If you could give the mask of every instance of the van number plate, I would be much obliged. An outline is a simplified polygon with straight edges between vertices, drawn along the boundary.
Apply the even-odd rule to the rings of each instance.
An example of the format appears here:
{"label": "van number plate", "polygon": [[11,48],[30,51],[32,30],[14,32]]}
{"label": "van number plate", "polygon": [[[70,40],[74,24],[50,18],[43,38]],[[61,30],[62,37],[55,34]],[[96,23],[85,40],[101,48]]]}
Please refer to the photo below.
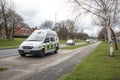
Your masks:
{"label": "van number plate", "polygon": [[29,49],[25,49],[24,52],[30,52],[30,50]]}

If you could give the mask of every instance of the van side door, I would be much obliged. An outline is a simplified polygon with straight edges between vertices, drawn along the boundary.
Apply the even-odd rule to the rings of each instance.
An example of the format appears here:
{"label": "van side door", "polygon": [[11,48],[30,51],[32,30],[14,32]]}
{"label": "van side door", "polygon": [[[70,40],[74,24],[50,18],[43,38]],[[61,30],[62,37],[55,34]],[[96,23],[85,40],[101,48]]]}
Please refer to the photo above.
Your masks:
{"label": "van side door", "polygon": [[55,36],[53,35],[50,36],[51,44],[51,50],[54,51],[56,47],[56,43]]}
{"label": "van side door", "polygon": [[47,35],[44,42],[45,46],[45,53],[51,52],[50,51],[50,37],[51,36]]}

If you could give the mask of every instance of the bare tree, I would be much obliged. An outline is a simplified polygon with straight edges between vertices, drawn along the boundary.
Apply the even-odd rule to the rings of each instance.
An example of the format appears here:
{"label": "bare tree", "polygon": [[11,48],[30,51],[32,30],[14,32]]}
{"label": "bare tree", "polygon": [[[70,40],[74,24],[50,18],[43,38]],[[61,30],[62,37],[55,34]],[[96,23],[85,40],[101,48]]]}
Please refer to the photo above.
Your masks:
{"label": "bare tree", "polygon": [[55,30],[57,32],[60,39],[64,39],[64,40],[68,39],[70,35],[68,34],[70,34],[67,26],[67,22],[66,24],[67,21],[62,21],[58,23],[57,22],[53,30]]}
{"label": "bare tree", "polygon": [[13,7],[14,5],[7,2],[9,0],[0,0],[0,33],[3,27],[5,30],[6,38],[10,40],[14,39],[14,32],[15,26],[16,28],[19,24],[20,25],[24,24],[23,19],[22,17],[13,10]]}
{"label": "bare tree", "polygon": [[9,34],[9,38],[13,40],[14,38],[14,29],[18,26],[24,25],[23,24],[23,18],[21,16],[11,9],[9,9],[8,16],[8,24]]}
{"label": "bare tree", "polygon": [[0,9],[1,9],[4,22],[5,29],[6,35],[7,40],[9,38],[8,35],[9,37],[8,31],[7,22],[7,18],[6,14],[7,10],[7,4],[8,4],[6,0],[0,0]]}
{"label": "bare tree", "polygon": [[0,39],[2,36],[2,30],[4,27],[4,22],[1,9],[0,10]]}
{"label": "bare tree", "polygon": [[48,28],[52,29],[53,27],[53,22],[48,20],[46,21],[41,24],[41,28],[44,29]]}
{"label": "bare tree", "polygon": [[120,10],[118,6],[120,5],[120,2],[117,0],[72,0],[75,5],[76,6],[80,8],[78,9],[81,9],[85,11],[86,13],[90,13],[96,16],[100,21],[101,22],[103,22],[102,25],[103,23],[105,28],[106,26],[107,30],[108,38],[110,46],[110,56],[114,56],[112,42],[111,33],[112,35],[111,30],[112,28],[110,27],[115,27],[115,23],[116,24],[118,20],[117,21],[120,11]]}
{"label": "bare tree", "polygon": [[66,27],[68,28],[69,34],[69,38],[74,39],[74,33],[73,35],[75,26],[74,21],[68,20],[66,22]]}
{"label": "bare tree", "polygon": [[99,33],[98,36],[99,39],[105,41],[106,42],[108,38],[107,34],[107,30],[106,27],[103,27]]}
{"label": "bare tree", "polygon": [[63,40],[70,39],[87,39],[89,36],[86,34],[82,32],[84,31],[80,32],[78,31],[78,27],[75,27],[75,25],[73,21],[69,20],[65,21],[62,21],[58,23],[56,23],[56,27],[55,25],[54,29],[58,34],[60,39],[65,39]]}
{"label": "bare tree", "polygon": [[60,34],[61,39],[68,39],[69,35],[69,34],[68,30],[66,26],[66,22],[64,21],[62,21],[60,27],[59,32],[59,36]]}

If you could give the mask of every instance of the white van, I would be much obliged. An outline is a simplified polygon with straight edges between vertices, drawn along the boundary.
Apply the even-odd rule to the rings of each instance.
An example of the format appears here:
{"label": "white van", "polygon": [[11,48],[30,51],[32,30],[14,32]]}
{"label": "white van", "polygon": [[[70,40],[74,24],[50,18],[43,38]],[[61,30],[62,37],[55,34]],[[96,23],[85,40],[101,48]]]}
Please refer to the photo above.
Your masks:
{"label": "white van", "polygon": [[59,41],[58,36],[56,32],[50,29],[41,29],[39,30],[35,30],[23,43],[19,46],[18,51],[20,54],[20,55],[24,57],[25,56],[27,55],[25,54],[33,54],[41,57],[45,57],[43,56],[47,53],[51,53],[52,52],[57,53],[57,52],[59,48]]}

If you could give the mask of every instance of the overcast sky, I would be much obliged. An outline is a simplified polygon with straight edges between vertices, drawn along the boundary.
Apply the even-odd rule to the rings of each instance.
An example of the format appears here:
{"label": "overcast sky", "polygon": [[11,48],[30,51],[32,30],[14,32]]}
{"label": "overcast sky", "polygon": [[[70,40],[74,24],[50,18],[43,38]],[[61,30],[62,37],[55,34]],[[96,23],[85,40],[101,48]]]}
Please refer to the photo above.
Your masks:
{"label": "overcast sky", "polygon": [[[27,24],[31,27],[40,26],[40,24],[46,20],[52,20],[54,23],[55,19],[55,14],[57,14],[57,22],[64,20],[70,19],[74,19],[75,15],[73,8],[68,2],[70,0],[14,0],[15,6],[15,8],[16,12],[22,16]],[[80,19],[83,28],[84,30],[84,32],[89,33],[87,34],[92,35],[92,32],[94,36],[95,35],[98,33],[98,28],[93,27],[91,23],[91,17],[88,15],[87,14],[85,18],[85,16],[81,18],[81,21]]]}
{"label": "overcast sky", "polygon": [[67,0],[14,0],[14,1],[16,8],[17,12],[21,15],[22,15],[25,20],[25,22],[29,24],[31,26],[36,26],[41,25],[39,24],[45,21],[43,20],[50,20],[55,21],[55,14],[57,14],[57,21],[64,20],[71,18],[70,12],[71,13],[72,13],[70,8],[67,4]]}

